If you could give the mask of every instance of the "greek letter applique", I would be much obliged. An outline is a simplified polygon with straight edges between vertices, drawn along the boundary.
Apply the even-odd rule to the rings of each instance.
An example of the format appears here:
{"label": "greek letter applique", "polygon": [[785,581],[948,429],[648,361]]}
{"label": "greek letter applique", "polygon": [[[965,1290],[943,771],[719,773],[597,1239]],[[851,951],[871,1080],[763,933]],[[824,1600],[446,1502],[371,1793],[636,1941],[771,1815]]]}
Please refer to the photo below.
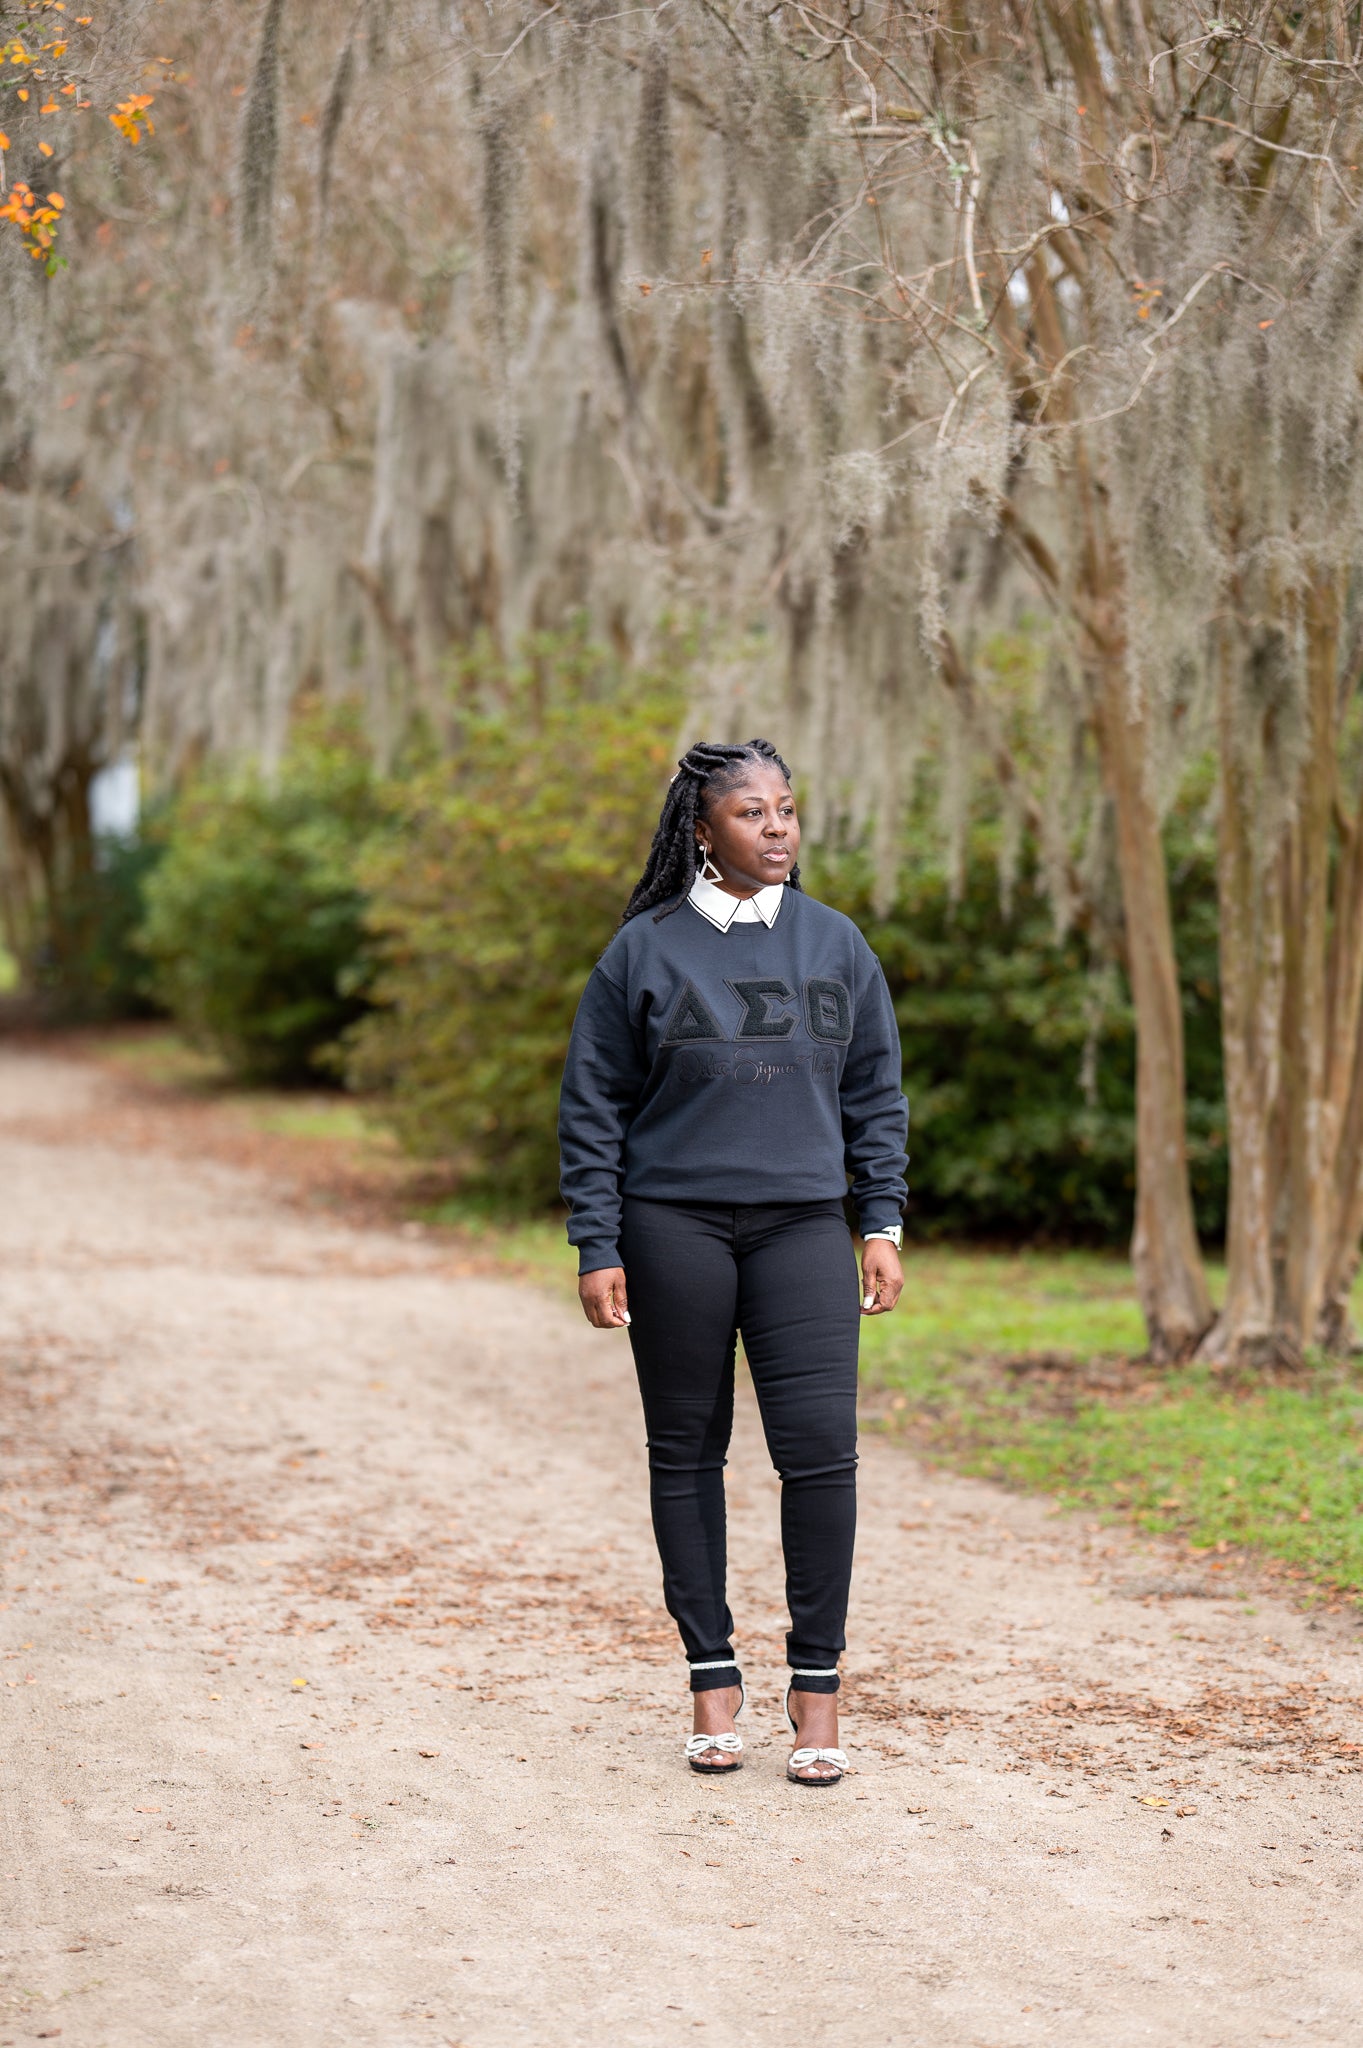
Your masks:
{"label": "greek letter applique", "polygon": [[833,1043],[849,1043],[852,1036],[852,1015],[849,991],[844,983],[834,978],[812,977],[804,983],[804,1006],[806,1022],[810,1035],[817,1040]]}
{"label": "greek letter applique", "polygon": [[663,1044],[682,1044],[723,1039],[726,1035],[694,984],[687,980],[670,1014],[662,1038]]}
{"label": "greek letter applique", "polygon": [[792,1015],[773,1015],[773,1008],[797,1002],[795,993],[784,980],[773,978],[742,980],[729,980],[725,983],[743,1004],[745,1014],[736,1036],[740,1039],[774,1040],[788,1038],[796,1027],[796,1017]]}

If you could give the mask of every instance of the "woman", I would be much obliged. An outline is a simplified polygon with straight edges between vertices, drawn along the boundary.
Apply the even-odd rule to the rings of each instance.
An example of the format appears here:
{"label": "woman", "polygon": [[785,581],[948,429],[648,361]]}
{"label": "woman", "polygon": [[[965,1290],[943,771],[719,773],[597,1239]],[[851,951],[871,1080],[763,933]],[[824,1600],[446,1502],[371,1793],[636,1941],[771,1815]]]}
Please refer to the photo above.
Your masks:
{"label": "woman", "polygon": [[[770,1452],[783,1484],[781,1519],[789,1607],[787,1717],[796,1742],[786,1774],[800,1785],[837,1784],[848,1766],[838,1741],[836,1697],[854,1542],[858,1315],[887,1313],[898,1302],[907,1120],[896,1022],[880,965],[852,922],[802,893],[796,864],[801,833],[786,766],[768,740],[693,746],[673,778],[645,870],[581,999],[560,1097],[561,1182],[580,1259],[579,1298],[595,1328],[628,1326],[647,1424],[653,1517],[667,1601],[690,1665],[694,1731],[685,1748],[693,1769],[716,1774],[739,1768],[742,1743],[733,1725],[744,1699],[726,1596],[724,1464],[732,1426],[736,1334],[741,1331]],[[849,1176],[865,1242],[860,1293],[843,1203]]]}

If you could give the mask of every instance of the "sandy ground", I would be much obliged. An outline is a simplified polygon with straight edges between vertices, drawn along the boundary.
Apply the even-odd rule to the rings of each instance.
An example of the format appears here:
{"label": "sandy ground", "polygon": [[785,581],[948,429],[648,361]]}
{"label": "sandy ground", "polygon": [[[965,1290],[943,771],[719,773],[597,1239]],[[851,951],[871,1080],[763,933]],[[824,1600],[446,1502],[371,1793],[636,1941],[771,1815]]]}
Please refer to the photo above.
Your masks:
{"label": "sandy ground", "polygon": [[980,1484],[929,1473],[894,1443],[868,1436],[844,1727],[856,1774],[834,1792],[787,1786],[776,1708],[781,1636],[775,1490],[748,1395],[730,1471],[736,1607],[750,1690],[747,1768],[722,1784],[686,1771],[684,1685],[650,1550],[641,1431],[624,1337],[593,1332],[555,1295],[457,1271],[449,1250],[404,1233],[319,1218],[239,1166],[107,1140],[110,1078],[86,1062],[13,1050],[0,1055],[0,1361],[5,1459],[0,2045],[60,2037],[65,2048],[200,2044],[630,2044],[1156,2044],[1363,2043],[1363,1642],[1349,1616],[1312,1618],[1204,1566]]}

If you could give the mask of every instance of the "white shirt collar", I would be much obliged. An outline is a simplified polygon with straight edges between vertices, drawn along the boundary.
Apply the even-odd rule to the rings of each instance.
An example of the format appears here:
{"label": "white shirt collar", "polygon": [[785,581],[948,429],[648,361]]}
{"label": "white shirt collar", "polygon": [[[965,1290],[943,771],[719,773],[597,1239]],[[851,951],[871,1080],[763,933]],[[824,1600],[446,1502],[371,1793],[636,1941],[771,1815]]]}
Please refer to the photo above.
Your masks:
{"label": "white shirt collar", "polygon": [[725,931],[734,923],[763,923],[770,929],[773,925],[781,906],[786,886],[784,882],[763,887],[751,898],[739,899],[697,873],[690,890],[688,900],[715,928]]}

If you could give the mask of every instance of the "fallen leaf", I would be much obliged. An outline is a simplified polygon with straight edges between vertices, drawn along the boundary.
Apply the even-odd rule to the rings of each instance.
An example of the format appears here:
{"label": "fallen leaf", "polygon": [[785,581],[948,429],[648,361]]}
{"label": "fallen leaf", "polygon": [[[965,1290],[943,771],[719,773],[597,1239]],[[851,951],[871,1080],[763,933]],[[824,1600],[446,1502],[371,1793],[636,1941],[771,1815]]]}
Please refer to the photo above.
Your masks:
{"label": "fallen leaf", "polygon": [[911,1806],[906,1809],[910,1815],[920,1815],[924,1814],[928,1811],[927,1806]]}
{"label": "fallen leaf", "polygon": [[1193,1806],[1181,1806],[1176,1809],[1176,1813],[1178,1817],[1191,1817],[1197,1814],[1198,1809]]}
{"label": "fallen leaf", "polygon": [[1147,1807],[1160,1808],[1167,1808],[1171,1801],[1160,1795],[1152,1794],[1140,1797],[1138,1802]]}
{"label": "fallen leaf", "polygon": [[440,1753],[438,1750],[422,1748],[418,1750],[418,1755],[424,1758],[431,1759],[439,1757]]}
{"label": "fallen leaf", "polygon": [[142,1806],[135,1809],[136,1812],[143,1814],[159,1814],[161,1810],[159,1806]]}
{"label": "fallen leaf", "polygon": [[220,1701],[221,1696],[217,1694],[210,1694],[209,1697],[210,1701]]}
{"label": "fallen leaf", "polygon": [[754,1927],[758,1924],[754,1921],[740,1921],[731,1923],[730,1924],[733,1929],[741,1929]]}
{"label": "fallen leaf", "polygon": [[293,1689],[301,1689],[307,1686],[308,1682],[306,1678],[294,1678],[291,1683]]}

